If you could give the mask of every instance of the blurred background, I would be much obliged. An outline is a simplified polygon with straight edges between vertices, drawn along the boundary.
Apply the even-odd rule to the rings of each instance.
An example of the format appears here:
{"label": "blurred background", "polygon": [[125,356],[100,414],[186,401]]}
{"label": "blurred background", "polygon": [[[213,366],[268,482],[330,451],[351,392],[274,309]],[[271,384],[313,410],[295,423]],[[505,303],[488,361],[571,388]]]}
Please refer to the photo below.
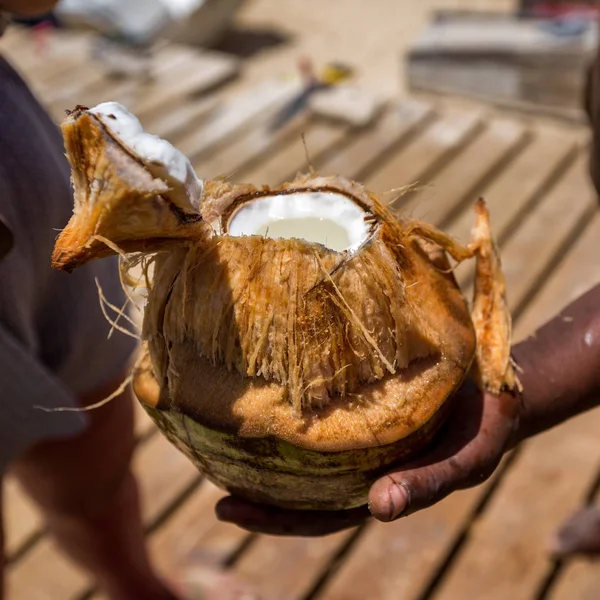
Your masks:
{"label": "blurred background", "polygon": [[[110,99],[123,103],[139,117],[147,130],[169,140],[188,156],[198,174],[206,179],[220,176],[261,185],[277,185],[311,166],[321,172],[354,178],[381,195],[398,214],[421,217],[464,241],[470,241],[474,202],[480,195],[486,198],[501,251],[517,341],[523,338],[600,280],[600,219],[597,196],[589,180],[589,132],[582,104],[587,68],[597,48],[597,2],[518,0],[61,0],[52,14],[36,20],[15,19],[0,39],[0,52],[15,65],[58,124],[76,104],[91,106]],[[141,483],[144,514],[153,558],[165,576],[197,561],[220,564],[255,583],[267,600],[595,600],[600,597],[600,568],[585,559],[557,561],[548,553],[549,540],[564,521],[583,504],[600,504],[600,414],[596,410],[527,442],[507,456],[493,478],[477,488],[456,493],[432,509],[390,524],[372,523],[320,539],[280,538],[251,534],[216,520],[212,507],[224,493],[205,481],[190,462],[162,437],[139,408],[135,470]],[[62,556],[47,535],[37,510],[8,476],[5,487],[8,597],[20,600],[101,600],[90,578]],[[457,268],[456,277],[468,298],[472,292],[472,267]]]}
{"label": "blurred background", "polygon": [[272,0],[61,0],[52,16],[25,23],[37,29],[48,27],[89,30],[98,34],[94,55],[112,63],[116,70],[139,64],[149,51],[165,40],[227,52],[242,59],[260,55],[260,62],[248,61],[245,75],[251,79],[254,71],[290,71],[301,55],[319,64],[339,61],[352,68],[354,79],[382,97],[416,90],[473,97],[513,107],[541,109],[560,116],[580,117],[583,73],[597,42],[597,3],[593,1],[558,0],[426,0],[418,2],[378,0],[367,4],[358,0],[287,0],[283,2]]}

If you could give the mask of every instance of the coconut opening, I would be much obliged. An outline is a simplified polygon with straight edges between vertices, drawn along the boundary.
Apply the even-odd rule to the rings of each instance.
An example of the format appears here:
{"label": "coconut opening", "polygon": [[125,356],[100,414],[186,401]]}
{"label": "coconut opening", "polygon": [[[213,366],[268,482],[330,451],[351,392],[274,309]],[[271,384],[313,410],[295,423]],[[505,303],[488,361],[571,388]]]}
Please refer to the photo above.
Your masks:
{"label": "coconut opening", "polygon": [[278,239],[301,239],[308,242],[317,243],[337,252],[355,252],[369,237],[370,228],[366,220],[368,214],[359,205],[343,194],[333,192],[313,191],[299,192],[264,196],[245,203],[236,210],[229,220],[227,230],[228,234],[235,237],[257,235]]}
{"label": "coconut opening", "polygon": [[97,118],[117,141],[141,161],[154,178],[161,179],[170,187],[169,191],[164,194],[174,204],[184,211],[196,213],[200,213],[200,203],[203,190],[203,181],[198,178],[188,158],[167,141],[155,135],[145,131],[137,117],[120,104],[116,102],[104,102],[92,108],[87,111]]}

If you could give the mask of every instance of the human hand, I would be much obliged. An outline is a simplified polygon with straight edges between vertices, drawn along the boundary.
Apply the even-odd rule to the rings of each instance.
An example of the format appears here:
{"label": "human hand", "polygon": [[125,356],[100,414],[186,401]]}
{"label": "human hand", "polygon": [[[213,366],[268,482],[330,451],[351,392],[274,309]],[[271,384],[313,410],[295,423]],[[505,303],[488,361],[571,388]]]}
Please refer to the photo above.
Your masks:
{"label": "human hand", "polygon": [[451,414],[432,447],[417,460],[393,468],[374,483],[370,490],[368,506],[345,511],[290,511],[252,503],[230,496],[221,500],[216,507],[217,515],[220,520],[232,522],[245,529],[276,535],[315,536],[328,534],[358,525],[371,515],[384,523],[413,513],[435,504],[454,491],[475,486],[486,480],[494,471],[515,438],[521,412],[520,397],[507,393],[497,396],[480,392],[471,382],[467,382],[452,400]]}

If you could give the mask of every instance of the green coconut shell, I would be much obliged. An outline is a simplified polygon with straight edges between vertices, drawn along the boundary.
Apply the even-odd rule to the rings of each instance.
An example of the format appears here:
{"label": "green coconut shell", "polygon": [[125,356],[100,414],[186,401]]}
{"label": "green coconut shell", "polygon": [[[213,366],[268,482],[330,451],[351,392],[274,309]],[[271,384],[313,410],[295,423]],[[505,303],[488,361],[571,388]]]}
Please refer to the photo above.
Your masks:
{"label": "green coconut shell", "polygon": [[448,397],[429,419],[408,436],[389,444],[342,451],[319,451],[303,448],[276,437],[244,437],[235,432],[223,431],[202,423],[176,408],[170,407],[171,401],[163,395],[150,369],[142,369],[136,376],[134,390],[143,408],[169,441],[189,458],[202,474],[219,487],[234,495],[252,501],[289,509],[304,510],[341,510],[354,508],[366,504],[370,485],[391,466],[400,464],[414,458],[430,444],[441,427],[450,411],[452,396]]}

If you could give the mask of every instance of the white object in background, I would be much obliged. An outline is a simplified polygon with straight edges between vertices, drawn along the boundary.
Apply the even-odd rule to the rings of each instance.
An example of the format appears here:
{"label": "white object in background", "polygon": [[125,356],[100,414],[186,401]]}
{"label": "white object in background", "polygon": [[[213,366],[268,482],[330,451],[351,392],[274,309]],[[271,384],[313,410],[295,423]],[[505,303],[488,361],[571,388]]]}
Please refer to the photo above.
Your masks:
{"label": "white object in background", "polygon": [[164,5],[166,6],[174,20],[179,19],[186,18],[196,10],[205,4],[206,0],[161,0]]}
{"label": "white object in background", "polygon": [[100,33],[138,44],[149,44],[158,38],[165,37],[175,41],[202,46],[208,45],[218,38],[230,23],[238,7],[242,4],[243,0],[61,0],[56,8],[56,15],[68,26],[92,28]]}
{"label": "white object in background", "polygon": [[314,92],[309,101],[309,107],[312,112],[318,115],[343,121],[353,126],[365,126],[371,123],[383,106],[383,101],[375,95],[365,89],[353,84],[339,84],[328,88]]}
{"label": "white object in background", "polygon": [[171,13],[162,0],[61,0],[55,9],[57,17],[67,25],[89,27],[107,35],[117,37],[132,42],[146,44],[154,40],[167,26],[172,21]]}
{"label": "white object in background", "polygon": [[175,42],[199,46],[208,46],[216,42],[231,23],[238,8],[243,4],[244,0],[163,0],[170,8],[173,18],[171,23],[166,29],[164,36]]}

